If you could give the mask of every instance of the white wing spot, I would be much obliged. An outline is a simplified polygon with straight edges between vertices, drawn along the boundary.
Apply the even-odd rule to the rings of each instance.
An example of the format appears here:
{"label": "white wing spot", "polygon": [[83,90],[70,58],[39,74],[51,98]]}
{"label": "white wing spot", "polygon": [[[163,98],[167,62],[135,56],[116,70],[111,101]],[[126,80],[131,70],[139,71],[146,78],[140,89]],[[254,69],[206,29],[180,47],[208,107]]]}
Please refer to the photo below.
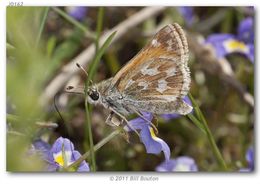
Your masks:
{"label": "white wing spot", "polygon": [[159,74],[159,70],[158,72],[157,68],[158,67],[154,68],[147,69],[147,66],[141,70],[141,73],[144,75],[148,75],[153,76]]}
{"label": "white wing spot", "polygon": [[166,90],[168,89],[167,83],[164,79],[162,80],[158,80],[158,88],[156,88],[157,91],[161,93],[162,93]]}
{"label": "white wing spot", "polygon": [[167,71],[166,69],[167,77],[170,77],[176,75],[176,69],[174,68],[169,68]]}
{"label": "white wing spot", "polygon": [[139,81],[138,86],[142,86],[143,87],[142,90],[146,90],[148,86],[148,83],[146,82],[142,82],[144,81],[140,82]]}
{"label": "white wing spot", "polygon": [[153,39],[151,44],[153,45],[151,46],[157,47],[161,45],[160,42],[159,42],[155,39]]}

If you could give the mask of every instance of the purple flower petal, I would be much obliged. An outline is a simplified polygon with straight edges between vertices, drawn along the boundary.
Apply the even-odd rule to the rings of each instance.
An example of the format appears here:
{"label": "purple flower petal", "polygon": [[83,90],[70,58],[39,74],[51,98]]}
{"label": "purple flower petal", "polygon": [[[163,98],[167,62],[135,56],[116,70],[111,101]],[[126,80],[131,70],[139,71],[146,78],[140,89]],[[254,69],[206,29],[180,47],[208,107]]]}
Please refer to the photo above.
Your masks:
{"label": "purple flower petal", "polygon": [[57,153],[61,152],[63,147],[64,147],[64,151],[68,151],[72,152],[74,150],[74,146],[70,140],[66,138],[59,137],[55,142],[52,147],[50,151],[52,152],[50,153]]}
{"label": "purple flower petal", "polygon": [[67,11],[70,16],[80,21],[82,21],[84,19],[88,9],[86,8],[88,7],[83,7],[79,6],[81,7],[73,6],[75,7],[67,7]]}
{"label": "purple flower petal", "polygon": [[164,154],[166,160],[169,160],[170,156],[170,149],[168,145],[161,139],[155,136],[155,135],[152,128],[148,126],[147,127],[143,127],[140,133],[141,139],[141,140],[145,146],[147,153],[155,154],[159,154],[162,150]]}
{"label": "purple flower petal", "polygon": [[[89,172],[90,170],[88,163],[84,160],[85,161],[82,161],[77,170],[77,172]],[[78,151],[74,151],[73,150],[72,159],[73,162],[77,160],[81,157],[81,155]]]}
{"label": "purple flower petal", "polygon": [[29,151],[34,154],[35,153],[39,154],[45,161],[48,160],[49,150],[50,152],[51,147],[50,145],[42,140],[38,139],[40,140],[36,140],[33,142],[33,146],[31,150]]}
{"label": "purple flower petal", "polygon": [[54,162],[49,162],[47,165],[46,171],[47,170],[49,172],[54,172],[58,170],[59,170],[60,166],[59,166]]}
{"label": "purple flower petal", "polygon": [[249,168],[242,168],[238,171],[241,172],[250,172],[253,171]]}
{"label": "purple flower petal", "polygon": [[238,29],[238,39],[246,43],[250,43],[253,44],[254,42],[254,27],[253,18],[249,17],[250,18],[247,18],[241,21],[239,26]]}
{"label": "purple flower petal", "polygon": [[[74,150],[74,146],[70,140],[65,138],[59,137],[54,143],[52,147],[50,147],[46,142],[46,144],[39,141],[38,141],[34,144],[35,148],[40,149],[44,152],[46,163],[47,161],[47,166],[46,170],[51,171],[56,171],[63,167],[63,163],[69,165],[77,160],[81,155],[79,152]],[[85,160],[84,162],[83,160],[77,170],[78,171],[80,172],[85,171],[89,171],[89,167]],[[66,157],[63,156],[65,155]]]}
{"label": "purple flower petal", "polygon": [[230,34],[212,34],[209,36],[208,37],[206,41],[208,43],[210,43],[214,45],[216,43],[222,43],[226,40],[230,39],[234,39],[235,37],[234,35]]}
{"label": "purple flower petal", "polygon": [[[138,118],[133,119],[130,121],[129,122],[131,127],[136,130],[142,129],[144,126],[148,126],[150,124],[147,121],[140,117],[136,117]],[[144,117],[145,118],[150,121],[152,121],[153,115],[150,113],[146,112],[142,112],[142,114]],[[131,131],[133,130],[126,125],[124,129],[129,132],[130,131]]]}
{"label": "purple flower petal", "polygon": [[254,170],[254,151],[253,147],[249,147],[251,148],[248,148],[246,155],[246,159],[248,163],[249,169]]}
{"label": "purple flower petal", "polygon": [[160,165],[156,167],[156,171],[163,172],[184,172],[182,171],[189,172],[198,171],[197,164],[196,166],[195,160],[187,156],[182,156],[175,159],[170,159],[169,161],[165,161],[160,164]]}
{"label": "purple flower petal", "polygon": [[248,44],[247,47],[249,48],[249,52],[245,53],[246,56],[253,64],[255,59],[254,56],[255,52],[254,48],[254,44]]}
{"label": "purple flower petal", "polygon": [[[146,149],[147,153],[158,154],[162,151],[163,151],[166,160],[168,160],[170,156],[170,149],[168,145],[161,139],[159,138],[155,135],[153,130],[151,126],[150,128],[150,123],[146,121],[140,117],[137,118],[130,121],[129,120],[130,129],[127,125],[124,129],[128,132],[133,130],[131,128],[135,129],[136,130],[140,130],[140,136],[141,140],[144,145]],[[145,118],[150,121],[152,120],[152,114],[148,113],[142,113]]]}
{"label": "purple flower petal", "polygon": [[225,56],[230,53],[230,52],[225,49],[227,48],[225,48],[223,43],[228,40],[236,38],[234,37],[236,36],[229,34],[213,34],[211,35],[207,38],[206,43],[207,43],[211,44],[214,48],[216,53],[216,56],[219,58],[221,58]]}
{"label": "purple flower petal", "polygon": [[224,57],[229,54],[234,53],[239,53],[245,55],[253,64],[254,62],[254,38],[253,19],[251,18],[247,18],[242,21],[239,26],[238,30],[238,34],[239,35],[235,36],[231,34],[213,34],[208,37],[206,41],[206,43],[208,43],[212,45],[215,49],[217,57],[220,58]]}
{"label": "purple flower petal", "polygon": [[246,153],[246,158],[248,165],[248,167],[244,168],[242,168],[238,171],[243,172],[249,172],[254,171],[254,151],[253,147],[249,147]]}
{"label": "purple flower petal", "polygon": [[191,26],[193,24],[194,20],[194,16],[193,7],[185,6],[181,6],[183,7],[178,7],[178,9],[181,15],[182,15],[188,26]]}

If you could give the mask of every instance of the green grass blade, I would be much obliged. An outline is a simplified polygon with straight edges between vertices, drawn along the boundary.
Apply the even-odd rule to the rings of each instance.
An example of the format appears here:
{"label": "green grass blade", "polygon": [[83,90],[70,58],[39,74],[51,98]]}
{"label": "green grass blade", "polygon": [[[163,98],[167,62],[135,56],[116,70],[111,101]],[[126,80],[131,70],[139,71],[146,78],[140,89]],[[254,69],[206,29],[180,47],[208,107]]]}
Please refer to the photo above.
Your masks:
{"label": "green grass blade", "polygon": [[204,124],[200,124],[202,123],[192,114],[188,114],[187,116],[200,130],[201,128],[201,130],[205,135],[206,133],[206,131],[203,125]]}
{"label": "green grass blade", "polygon": [[[89,84],[91,79],[93,78],[98,66],[98,64],[101,58],[105,51],[109,46],[112,40],[116,33],[117,32],[113,32],[104,43],[100,49],[97,52],[91,66],[90,65],[89,75],[86,82],[85,83],[85,89],[87,90]],[[88,104],[87,99],[85,99],[86,117],[86,128],[89,138],[90,151],[91,157],[92,167],[92,171],[96,171],[95,158],[95,156],[93,146],[94,146],[93,141],[92,131],[91,127],[90,112]],[[87,97],[87,91],[85,91],[85,97]]]}
{"label": "green grass blade", "polygon": [[99,62],[105,51],[109,46],[116,33],[116,31],[112,33],[104,43],[99,50],[93,61],[89,71],[89,75],[87,83],[87,87],[88,86],[91,79],[93,79],[94,75],[96,72],[98,65]]}
{"label": "green grass blade", "polygon": [[190,93],[189,92],[189,97],[191,101],[198,119],[193,116],[189,115],[188,116],[194,123],[197,126],[205,133],[208,139],[213,152],[215,157],[217,160],[219,164],[222,168],[224,171],[228,170],[225,162],[217,146],[214,138],[209,128],[205,118],[199,107],[194,99]]}
{"label": "green grass blade", "polygon": [[98,18],[97,18],[98,20],[96,30],[96,43],[95,41],[96,49],[96,54],[99,48],[99,40],[101,33],[103,25],[104,12],[104,8],[102,7],[100,7],[98,13]]}
{"label": "green grass blade", "polygon": [[41,21],[39,30],[36,40],[36,47],[38,47],[39,42],[42,35],[42,34],[44,27],[47,17],[49,11],[49,7],[46,7],[44,11],[43,16]]}

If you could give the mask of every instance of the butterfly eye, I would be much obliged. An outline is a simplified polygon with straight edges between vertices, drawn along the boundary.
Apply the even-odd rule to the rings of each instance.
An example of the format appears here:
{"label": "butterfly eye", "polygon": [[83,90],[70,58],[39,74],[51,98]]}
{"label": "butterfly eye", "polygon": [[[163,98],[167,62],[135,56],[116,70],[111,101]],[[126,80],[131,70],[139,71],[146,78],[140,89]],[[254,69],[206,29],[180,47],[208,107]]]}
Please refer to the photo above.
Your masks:
{"label": "butterfly eye", "polygon": [[90,90],[89,89],[88,94],[92,100],[97,101],[99,98],[99,93],[95,90]]}

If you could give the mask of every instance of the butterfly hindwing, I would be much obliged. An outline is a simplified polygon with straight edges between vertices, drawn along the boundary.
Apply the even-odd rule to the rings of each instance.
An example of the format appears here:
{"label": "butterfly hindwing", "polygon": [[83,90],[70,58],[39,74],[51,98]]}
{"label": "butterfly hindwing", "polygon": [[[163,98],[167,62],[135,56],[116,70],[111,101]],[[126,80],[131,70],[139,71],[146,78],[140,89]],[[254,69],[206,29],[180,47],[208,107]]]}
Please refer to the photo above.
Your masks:
{"label": "butterfly hindwing", "polygon": [[112,80],[111,85],[123,94],[127,95],[137,100],[162,100],[173,101],[177,98],[187,96],[190,84],[190,76],[187,64],[188,58],[188,47],[186,38],[183,31],[177,23],[168,25],[161,29],[143,49],[119,71]]}

